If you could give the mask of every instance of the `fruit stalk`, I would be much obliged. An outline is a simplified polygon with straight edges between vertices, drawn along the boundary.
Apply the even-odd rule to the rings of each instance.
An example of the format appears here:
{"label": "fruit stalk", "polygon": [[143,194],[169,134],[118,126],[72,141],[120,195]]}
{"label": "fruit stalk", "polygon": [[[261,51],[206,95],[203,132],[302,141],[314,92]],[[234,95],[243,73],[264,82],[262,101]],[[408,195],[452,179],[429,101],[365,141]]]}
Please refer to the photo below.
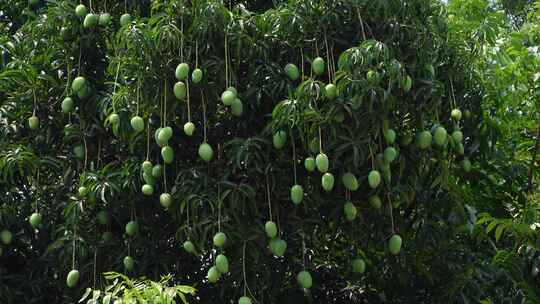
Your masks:
{"label": "fruit stalk", "polygon": [[531,191],[533,190],[533,184],[532,186],[533,180],[533,174],[534,166],[536,161],[536,157],[540,143],[540,124],[539,122],[538,126],[536,139],[531,158],[531,161],[529,169],[528,180],[528,190]]}
{"label": "fruit stalk", "polygon": [[326,31],[324,34],[324,40],[326,49],[327,65],[328,83],[332,83],[332,73],[330,63],[330,51],[328,43]]}
{"label": "fruit stalk", "polygon": [[[73,229],[73,233],[72,248],[72,269],[75,269],[75,259],[76,245],[77,227],[75,222]],[[77,206],[75,206],[74,213],[74,218],[76,217],[77,211]]]}
{"label": "fruit stalk", "polygon": [[368,39],[367,38],[365,31],[364,24],[360,11],[359,6],[357,9],[357,13],[360,23],[362,35],[364,41]]}
{"label": "fruit stalk", "polygon": [[[219,181],[217,187],[218,206],[218,232],[221,232],[221,195],[220,197],[221,189]],[[218,143],[218,161],[219,159],[219,152],[220,146]]]}
{"label": "fruit stalk", "polygon": [[290,130],[290,135],[292,144],[293,152],[293,162],[294,180],[294,184],[297,185],[298,185],[297,178],[296,158],[295,137],[294,139],[292,127]]}
{"label": "fruit stalk", "polygon": [[201,100],[203,111],[203,142],[207,143],[207,133],[206,126],[207,128],[206,121],[206,105],[204,97],[203,91],[201,91]]}
{"label": "fruit stalk", "polygon": [[300,48],[301,58],[301,77],[300,81],[304,81],[303,80],[305,76],[305,73],[304,68],[305,70],[304,61],[304,55],[303,50],[304,49]]}
{"label": "fruit stalk", "polygon": [[[120,62],[119,61],[117,68],[113,90],[112,101],[113,113],[116,113],[115,106],[114,98],[117,84],[118,82],[118,78],[120,66]],[[69,80],[69,76],[68,74],[68,78]],[[138,97],[138,95],[136,96]],[[138,98],[136,99],[138,100]]]}
{"label": "fruit stalk", "polygon": [[227,30],[225,30],[224,33],[224,45],[225,63],[225,88],[226,90],[229,86],[229,82],[228,63],[228,45]]}
{"label": "fruit stalk", "polygon": [[243,254],[242,259],[243,274],[244,284],[244,296],[248,295],[247,294],[247,283],[246,274],[245,259],[246,241],[244,241],[242,253]]}
{"label": "fruit stalk", "polygon": [[390,197],[390,193],[388,191],[387,196],[389,208],[390,217],[391,221],[391,229],[392,235],[395,234],[394,224],[393,213],[393,208]]}
{"label": "fruit stalk", "polygon": [[268,171],[267,173],[266,176],[266,185],[267,197],[269,212],[269,220],[272,221],[272,214],[271,199],[269,183]]}

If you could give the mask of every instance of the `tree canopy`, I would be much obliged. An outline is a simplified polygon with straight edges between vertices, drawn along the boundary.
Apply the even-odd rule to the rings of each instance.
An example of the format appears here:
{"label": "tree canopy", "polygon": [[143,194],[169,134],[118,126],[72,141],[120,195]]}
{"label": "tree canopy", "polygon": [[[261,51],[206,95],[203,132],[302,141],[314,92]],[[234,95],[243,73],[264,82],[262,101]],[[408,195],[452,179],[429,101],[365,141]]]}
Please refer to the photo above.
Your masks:
{"label": "tree canopy", "polygon": [[[2,303],[74,303],[89,289],[84,301],[105,300],[106,291],[125,289],[124,297],[138,298],[127,287],[141,286],[141,295],[158,298],[164,285],[190,303],[325,303],[535,303],[539,302],[538,203],[535,193],[537,144],[539,4],[515,2],[412,0],[365,1],[351,0],[227,1],[209,0],[101,1],[17,0],[0,3],[0,299]],[[165,304],[176,294],[160,297]]]}

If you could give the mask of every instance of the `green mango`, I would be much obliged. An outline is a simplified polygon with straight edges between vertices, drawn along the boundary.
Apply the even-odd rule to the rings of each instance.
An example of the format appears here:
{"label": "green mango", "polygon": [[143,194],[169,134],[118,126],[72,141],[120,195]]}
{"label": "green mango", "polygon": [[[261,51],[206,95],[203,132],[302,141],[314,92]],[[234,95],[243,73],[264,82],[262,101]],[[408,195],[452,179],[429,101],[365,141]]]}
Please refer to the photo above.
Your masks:
{"label": "green mango", "polygon": [[348,221],[352,221],[356,218],[357,214],[357,209],[352,202],[349,201],[345,203],[344,208],[344,212],[345,216]]}
{"label": "green mango", "polygon": [[80,197],[85,197],[88,192],[88,188],[87,188],[84,186],[80,186],[78,190],[77,188],[77,192],[78,192]]}
{"label": "green mango", "polygon": [[225,274],[229,272],[229,264],[228,260],[226,256],[222,254],[221,254],[216,257],[216,266],[217,270],[222,274]]}
{"label": "green mango", "polygon": [[384,158],[384,154],[382,153],[378,153],[375,158],[375,163],[377,168],[384,171],[385,170],[390,170],[390,163]]}
{"label": "green mango", "polygon": [[360,258],[356,258],[353,262],[352,267],[354,273],[364,273],[365,271],[366,265],[364,260]]}
{"label": "green mango", "polygon": [[325,88],[325,96],[330,100],[332,100],[336,98],[337,96],[337,87],[333,84],[327,84]]}
{"label": "green mango", "polygon": [[75,9],[75,13],[79,18],[83,18],[84,17],[88,14],[88,10],[86,6],[82,4],[78,4]]}
{"label": "green mango", "polygon": [[76,92],[78,98],[82,100],[83,100],[89,97],[91,93],[91,90],[89,86],[84,86],[80,91]]}
{"label": "green mango", "polygon": [[4,245],[9,245],[12,241],[13,236],[12,235],[11,231],[7,230],[2,230],[0,233],[0,239]]}
{"label": "green mango", "polygon": [[379,171],[375,170],[373,170],[369,173],[368,178],[368,182],[371,188],[373,189],[377,188],[380,184],[381,180],[381,177]]}
{"label": "green mango", "polygon": [[434,65],[428,64],[425,67],[425,68],[431,75],[433,78],[435,75],[435,70],[433,66]]}
{"label": "green mango", "polygon": [[278,257],[283,257],[287,247],[287,243],[283,240],[278,238],[275,238],[270,241],[270,248],[273,254]]}
{"label": "green mango", "polygon": [[69,97],[67,97],[62,101],[61,106],[62,112],[68,114],[66,113],[70,113],[73,109],[73,100]]}
{"label": "green mango", "polygon": [[324,73],[325,67],[325,62],[323,58],[320,57],[316,57],[312,62],[312,70],[315,75],[320,75]]}
{"label": "green mango", "polygon": [[312,157],[307,157],[304,162],[305,169],[310,172],[311,172],[315,171],[316,167],[316,163],[314,158]]}
{"label": "green mango", "polygon": [[227,90],[226,90],[222,93],[221,98],[221,100],[224,105],[229,106],[231,105],[234,100],[235,100],[236,96],[233,91]]}
{"label": "green mango", "polygon": [[464,147],[462,143],[458,143],[456,146],[456,151],[458,155],[464,155],[465,151],[464,152]]}
{"label": "green mango", "polygon": [[451,112],[451,116],[454,120],[458,121],[461,120],[462,116],[462,114],[461,110],[457,109],[453,109]]}
{"label": "green mango", "polygon": [[403,88],[405,92],[409,92],[411,90],[413,82],[412,83],[412,78],[408,75],[407,75],[404,82],[403,87]]}
{"label": "green mango", "polygon": [[186,63],[180,63],[176,68],[175,73],[175,77],[179,80],[185,80],[187,77],[189,73],[189,65]]}
{"label": "green mango", "polygon": [[297,280],[299,284],[302,288],[308,289],[312,287],[312,279],[311,274],[307,271],[304,270],[297,274]]}
{"label": "green mango", "polygon": [[142,132],[144,129],[144,121],[142,117],[138,116],[134,116],[130,121],[130,123],[134,131],[135,130],[137,132]]}
{"label": "green mango", "polygon": [[210,283],[216,283],[220,278],[221,274],[218,270],[216,266],[212,266],[209,270],[207,274],[207,278]]}
{"label": "green mango", "polygon": [[164,128],[160,128],[162,127],[156,129],[154,136],[156,143],[158,146],[163,147],[168,145],[168,141],[164,141],[160,140],[159,134],[160,136],[161,132]]}
{"label": "green mango", "polygon": [[29,224],[34,228],[38,228],[42,221],[42,217],[40,213],[34,212],[29,218]]}
{"label": "green mango", "polygon": [[400,236],[396,234],[394,234],[390,239],[388,243],[388,247],[390,252],[394,255],[396,255],[400,252],[402,244],[402,240]]}
{"label": "green mango", "polygon": [[436,145],[440,147],[442,147],[445,145],[447,138],[447,132],[445,128],[439,126],[434,130],[434,134],[433,139]]}
{"label": "green mango", "polygon": [[128,236],[133,236],[137,234],[139,229],[138,223],[134,221],[131,221],[127,223],[125,227],[125,231]]}
{"label": "green mango", "polygon": [[132,19],[131,15],[127,13],[121,15],[120,20],[120,24],[122,27],[127,25],[131,23]]}
{"label": "green mango", "polygon": [[219,232],[215,234],[213,238],[213,243],[215,247],[220,248],[224,246],[227,241],[227,237],[226,234],[222,232]]}
{"label": "green mango", "polygon": [[66,285],[70,288],[72,288],[76,286],[79,280],[80,276],[80,274],[78,270],[74,269],[68,273],[66,280]]}
{"label": "green mango", "polygon": [[189,253],[193,253],[195,252],[195,248],[193,243],[192,242],[188,240],[183,243],[183,247],[185,251]]}
{"label": "green mango", "polygon": [[152,170],[154,167],[152,166],[152,162],[148,160],[145,160],[142,165],[141,167],[143,172],[150,174],[152,174]]}
{"label": "green mango", "polygon": [[206,162],[208,162],[212,160],[213,154],[213,150],[211,146],[207,143],[206,142],[202,144],[201,144],[198,151],[200,157]]}
{"label": "green mango", "polygon": [[156,129],[154,134],[154,138],[157,144],[159,145],[159,134],[163,128],[161,127],[160,127]]}
{"label": "green mango", "polygon": [[169,208],[172,202],[172,198],[170,194],[168,193],[162,193],[159,198],[160,204],[165,208]]}
{"label": "green mango", "polygon": [[132,271],[134,267],[134,259],[130,256],[125,256],[123,260],[123,264],[127,272],[128,271]]}
{"label": "green mango", "polygon": [[195,125],[191,122],[187,122],[186,124],[185,122],[183,129],[184,129],[184,133],[188,136],[192,136],[195,130]]}
{"label": "green mango", "polygon": [[295,205],[296,205],[300,204],[303,198],[303,194],[304,195],[302,186],[298,185],[293,185],[290,191],[290,193],[291,199]]}
{"label": "green mango", "polygon": [[187,94],[187,88],[184,82],[180,81],[179,81],[175,83],[173,87],[173,91],[176,98],[182,100],[186,98]]}
{"label": "green mango", "polygon": [[163,166],[159,164],[156,164],[156,165],[152,167],[151,174],[155,179],[160,179],[163,173]]}
{"label": "green mango", "polygon": [[231,112],[234,116],[238,117],[242,116],[243,112],[243,105],[242,101],[238,98],[235,98],[232,103],[231,106]]}
{"label": "green mango", "polygon": [[374,209],[380,209],[382,206],[382,202],[379,196],[378,195],[374,195],[370,197],[369,198],[368,200],[370,204]]}
{"label": "green mango", "polygon": [[83,145],[76,145],[73,149],[74,154],[76,158],[80,160],[84,159],[85,155],[85,149]]}
{"label": "green mango", "polygon": [[284,67],[285,72],[290,79],[293,80],[293,81],[298,79],[300,75],[300,74],[299,70],[297,66],[291,63],[289,63]]}
{"label": "green mango", "polygon": [[158,134],[158,141],[161,142],[167,142],[172,138],[173,132],[172,128],[169,126],[162,128],[161,129]]}
{"label": "green mango", "polygon": [[319,140],[318,138],[314,138],[309,142],[308,146],[309,150],[312,154],[315,154],[319,152],[320,150],[319,144]]}
{"label": "green mango", "polygon": [[161,149],[161,153],[163,160],[166,164],[170,164],[173,162],[174,158],[174,152],[171,146],[165,146]]}
{"label": "green mango", "polygon": [[238,95],[237,89],[234,86],[230,86],[226,89],[231,92],[235,95],[235,99]]}
{"label": "green mango", "polygon": [[109,122],[113,125],[117,125],[119,122],[120,118],[118,114],[114,113],[112,113],[108,118]]}
{"label": "green mango", "polygon": [[238,303],[239,304],[252,304],[252,302],[250,298],[246,296],[243,296],[239,298]]}
{"label": "green mango", "polygon": [[99,21],[99,16],[95,14],[90,13],[86,15],[83,22],[83,27],[86,28],[91,28],[97,25]]}
{"label": "green mango", "polygon": [[383,133],[383,135],[385,139],[388,144],[393,144],[395,142],[396,138],[396,132],[392,129],[388,129],[387,131]]}
{"label": "green mango", "polygon": [[277,235],[277,226],[275,222],[271,221],[267,221],[265,225],[265,229],[266,235],[270,238],[275,238]]}
{"label": "green mango", "polygon": [[393,147],[387,147],[384,151],[384,159],[389,163],[393,162],[396,158],[398,153],[397,154],[397,150]]}
{"label": "green mango", "polygon": [[325,173],[328,171],[329,165],[329,160],[327,156],[323,153],[319,153],[316,157],[315,162],[316,160],[316,166],[319,172],[324,173]]}
{"label": "green mango", "polygon": [[458,143],[462,142],[463,138],[463,133],[461,131],[457,130],[453,132],[451,136],[453,140],[457,143]]}
{"label": "green mango", "polygon": [[326,172],[328,173],[324,173],[321,179],[322,186],[323,188],[326,192],[330,192],[333,189],[334,185],[334,176],[330,173]]}
{"label": "green mango", "polygon": [[346,172],[342,177],[342,181],[346,189],[347,189],[350,191],[356,191],[359,187],[358,181],[356,177],[350,172]]}
{"label": "green mango", "polygon": [[141,192],[146,196],[150,196],[153,195],[154,191],[154,187],[152,185],[148,184],[144,184],[141,188]]}
{"label": "green mango", "polygon": [[471,171],[472,166],[471,162],[467,159],[466,158],[462,160],[462,167],[464,171],[468,173],[469,172]]}
{"label": "green mango", "polygon": [[36,116],[34,115],[29,118],[28,119],[28,123],[29,127],[31,130],[35,130],[39,128],[39,118]]}
{"label": "green mango", "polygon": [[98,224],[103,225],[103,226],[108,224],[109,220],[109,215],[107,211],[103,210],[101,211],[99,211],[96,216]]}
{"label": "green mango", "polygon": [[286,132],[282,130],[281,130],[277,132],[276,132],[273,137],[273,144],[276,149],[280,149],[283,148],[286,142],[287,136]]}
{"label": "green mango", "polygon": [[426,130],[419,133],[418,133],[416,141],[417,145],[420,149],[426,149],[431,146],[432,138],[432,136],[430,132]]}
{"label": "green mango", "polygon": [[155,186],[156,182],[156,179],[151,173],[149,174],[145,172],[143,172],[143,179],[145,182],[146,183],[152,186]]}
{"label": "green mango", "polygon": [[379,74],[375,71],[373,70],[369,70],[366,74],[366,78],[370,84],[374,85],[378,83],[379,78]]}
{"label": "green mango", "polygon": [[111,20],[112,19],[110,14],[108,13],[103,13],[99,15],[99,19],[98,24],[102,26],[106,26],[106,25],[110,24]]}
{"label": "green mango", "polygon": [[197,68],[192,73],[192,82],[195,84],[197,84],[201,82],[202,81],[203,73],[201,69]]}

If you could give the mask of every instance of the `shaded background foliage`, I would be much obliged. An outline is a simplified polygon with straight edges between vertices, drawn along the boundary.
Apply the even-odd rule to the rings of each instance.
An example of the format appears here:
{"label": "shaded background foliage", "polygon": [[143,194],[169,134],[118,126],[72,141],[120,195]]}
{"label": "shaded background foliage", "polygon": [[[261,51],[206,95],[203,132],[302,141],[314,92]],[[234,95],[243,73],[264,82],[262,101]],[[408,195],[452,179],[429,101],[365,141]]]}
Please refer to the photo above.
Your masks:
{"label": "shaded background foliage", "polygon": [[[391,1],[196,1],[185,3],[178,1],[92,2],[92,11],[112,13],[112,24],[87,30],[73,12],[77,3],[70,1],[40,1],[36,6],[24,1],[0,2],[0,48],[3,53],[0,81],[0,228],[14,232],[14,243],[3,247],[0,259],[0,303],[70,303],[78,299],[85,287],[105,284],[99,273],[110,270],[123,271],[122,258],[129,254],[137,260],[133,276],[145,275],[155,279],[170,272],[175,281],[198,288],[196,303],[231,302],[243,294],[242,247],[246,243],[247,280],[254,297],[262,302],[401,303],[538,302],[538,279],[534,272],[538,259],[538,233],[531,228],[537,222],[538,200],[529,195],[528,171],[537,121],[537,58],[525,48],[538,45],[537,14],[528,2],[451,1],[448,6],[435,0]],[[460,125],[465,135],[465,155],[474,163],[472,172],[464,172],[453,149],[420,151],[413,146],[399,145],[400,159],[392,168],[392,181],[379,191],[385,206],[379,211],[370,208],[367,199],[373,193],[365,183],[373,155],[385,147],[382,131],[391,126],[401,138],[440,123],[453,130],[449,115],[454,103],[473,114]],[[161,162],[160,149],[152,140],[155,128],[172,125],[175,162],[166,168],[167,187],[159,180],[154,193],[171,192],[175,204],[164,211],[155,195],[149,198],[141,194],[140,164],[149,155],[154,164]],[[289,192],[294,182],[293,163],[316,153],[318,127],[323,130],[322,143],[337,181],[333,192],[322,192],[318,174],[308,174],[298,162],[298,179],[307,194],[299,208],[290,203]],[[203,84],[191,87],[191,117],[198,129],[193,137],[184,136],[181,126],[187,121],[186,104],[174,99],[173,90],[175,66],[183,60],[204,69]],[[210,241],[217,228],[219,210],[220,227],[231,239],[225,249],[232,271],[214,286],[204,278],[215,254]],[[271,194],[272,212],[288,245],[285,258],[271,257],[262,225],[268,220],[267,175]],[[347,171],[355,172],[361,182],[360,190],[350,195],[361,214],[352,224],[343,219],[343,205],[346,199],[340,176]],[[88,98],[75,98],[76,112],[62,115],[59,105],[65,96],[73,96],[69,85],[76,75],[85,75],[93,91]],[[226,84],[226,69],[244,104],[244,115],[237,119],[218,99]],[[207,101],[208,139],[217,155],[210,165],[198,160],[197,149],[203,138],[202,90]],[[319,54],[337,66],[335,75],[310,78],[310,61]],[[64,277],[70,269],[74,236],[76,241],[76,264],[82,275],[79,289],[67,290]],[[304,262],[314,278],[315,286],[306,294],[297,286],[295,277]],[[316,92],[333,79],[341,94],[335,101],[319,99],[313,108]],[[151,139],[147,152],[147,133],[133,133],[128,120],[137,112],[147,120]],[[390,256],[385,243],[395,228],[405,241],[401,254]],[[302,83],[291,83],[282,70],[291,61],[301,67],[306,77]],[[284,150],[273,149],[272,136],[277,129],[291,132]],[[135,216],[142,229],[134,239],[124,235],[124,225]],[[45,219],[41,228],[35,232],[26,220],[37,207]],[[350,263],[357,256],[367,261],[367,272],[362,275],[352,274]],[[200,256],[189,255],[180,246],[189,234]],[[108,226],[97,225],[96,213],[106,209],[112,217]],[[40,119],[40,130],[30,130],[26,122],[34,110]],[[122,28],[117,20],[128,11],[135,20]],[[107,119],[113,111],[121,116],[119,125],[112,126]],[[403,90],[403,80],[408,74],[413,80],[412,91]],[[366,78],[367,71],[378,71],[379,81],[372,83]],[[225,32],[230,50],[230,66],[225,66]],[[84,199],[75,193],[82,184],[91,191]],[[76,157],[73,147],[86,147],[86,157]],[[104,232],[113,232],[111,241],[103,241]]]}

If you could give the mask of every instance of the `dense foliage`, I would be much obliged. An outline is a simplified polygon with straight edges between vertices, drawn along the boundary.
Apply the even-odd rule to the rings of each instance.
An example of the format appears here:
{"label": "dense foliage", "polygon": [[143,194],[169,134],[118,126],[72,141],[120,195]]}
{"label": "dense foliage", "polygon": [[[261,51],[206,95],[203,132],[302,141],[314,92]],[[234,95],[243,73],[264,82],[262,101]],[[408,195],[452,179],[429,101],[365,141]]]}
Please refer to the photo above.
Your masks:
{"label": "dense foliage", "polygon": [[[447,4],[436,0],[387,1],[321,0],[258,1],[178,0],[134,1],[83,1],[86,12],[74,1],[0,1],[0,295],[0,303],[73,303],[92,287],[91,297],[102,299],[112,291],[125,299],[162,296],[162,303],[171,303],[176,295],[193,303],[232,303],[244,295],[260,303],[481,303],[539,303],[539,200],[534,194],[536,129],[538,124],[540,9],[527,1],[454,0]],[[103,272],[118,271],[133,277],[145,276],[160,283],[108,273],[109,278],[121,280],[108,287]]]}

